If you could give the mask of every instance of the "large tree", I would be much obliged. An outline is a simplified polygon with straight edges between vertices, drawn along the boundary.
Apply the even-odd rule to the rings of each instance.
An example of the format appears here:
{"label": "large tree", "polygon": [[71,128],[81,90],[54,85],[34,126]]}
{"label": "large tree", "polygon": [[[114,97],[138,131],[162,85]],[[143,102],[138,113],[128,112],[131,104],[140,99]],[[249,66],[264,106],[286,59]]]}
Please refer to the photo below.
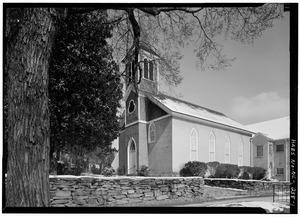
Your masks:
{"label": "large tree", "polygon": [[112,50],[108,45],[106,40],[111,36],[111,27],[106,24],[106,11],[93,11],[88,13],[72,15],[61,21],[53,50],[53,56],[51,60],[49,76],[50,76],[49,90],[50,106],[50,127],[51,131],[50,138],[50,157],[54,151],[58,154],[61,150],[65,150],[80,155],[93,150],[97,147],[101,149],[109,146],[113,140],[117,138],[119,127],[117,112],[122,95],[120,79],[117,65],[112,58]]}
{"label": "large tree", "polygon": [[[50,127],[48,101],[48,76],[50,55],[53,47],[57,20],[63,19],[72,14],[89,12],[100,8],[22,8],[16,31],[12,31],[10,27],[13,22],[7,22],[6,37],[15,36],[8,48],[6,54],[7,58],[8,84],[8,161],[7,184],[7,206],[49,206],[49,197],[48,174],[49,169]],[[153,46],[160,56],[162,74],[167,78],[170,84],[176,84],[180,82],[178,62],[180,58],[179,51],[180,47],[184,46],[187,39],[197,33],[198,41],[195,46],[200,65],[204,64],[208,56],[212,55],[216,57],[216,61],[212,66],[219,68],[228,65],[228,61],[221,52],[221,48],[212,40],[224,31],[234,39],[244,41],[250,41],[261,35],[262,31],[272,26],[274,20],[282,17],[282,9],[281,5],[266,4],[259,7],[222,7],[218,8],[199,3],[199,8],[166,7],[136,8],[132,4],[122,8],[116,5],[111,5],[109,9],[114,9],[112,17],[108,22],[118,28],[116,32],[119,36],[114,42],[116,51],[120,54],[125,43],[130,42],[129,46],[134,45],[135,74],[138,75],[138,56],[140,41],[144,40],[148,45]],[[5,7],[5,13],[9,16],[11,11]]]}

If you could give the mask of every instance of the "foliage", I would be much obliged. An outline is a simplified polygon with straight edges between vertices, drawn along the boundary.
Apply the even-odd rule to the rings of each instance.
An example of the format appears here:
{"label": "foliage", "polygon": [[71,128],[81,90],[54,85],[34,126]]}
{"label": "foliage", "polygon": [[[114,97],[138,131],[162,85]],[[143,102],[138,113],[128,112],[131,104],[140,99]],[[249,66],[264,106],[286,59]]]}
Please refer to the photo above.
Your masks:
{"label": "foliage", "polygon": [[[117,70],[117,64],[112,60],[111,50],[106,41],[110,36],[111,27],[103,24],[106,20],[106,13],[95,11],[89,13],[72,15],[59,23],[60,28],[57,34],[50,66],[49,101],[49,105],[51,114],[50,121],[51,134],[50,138],[51,142],[51,153],[64,149],[82,156],[98,147],[103,148],[108,147],[114,139],[118,136],[119,126],[117,111],[119,107],[119,102],[122,96],[121,90],[120,77]],[[109,154],[112,152],[106,148],[105,152]]]}
{"label": "foliage", "polygon": [[92,173],[95,174],[101,174],[101,168],[98,168],[94,165],[92,165],[91,170]]}
{"label": "foliage", "polygon": [[259,167],[253,167],[253,179],[256,180],[260,180],[264,178],[266,173],[266,169]]}
{"label": "foliage", "polygon": [[237,178],[240,170],[238,166],[239,165],[227,164],[220,164],[216,169],[215,178]]}
{"label": "foliage", "polygon": [[200,176],[204,177],[205,171],[206,173],[207,168],[206,164],[203,162],[195,161],[191,161],[187,163],[186,163],[183,169],[181,169],[180,174],[180,176]]}
{"label": "foliage", "polygon": [[122,167],[118,167],[117,170],[117,174],[120,176],[125,175],[125,167],[124,166]]}
{"label": "foliage", "polygon": [[140,167],[138,171],[137,169],[137,175],[140,176],[147,176],[145,177],[149,176],[149,173],[150,171],[147,166],[143,165],[141,166]]}
{"label": "foliage", "polygon": [[[112,10],[108,12],[109,18],[114,24],[112,43],[114,50],[114,56],[121,60],[126,54],[129,48],[133,45],[137,46],[138,41],[146,44],[160,56],[157,60],[164,79],[168,85],[176,85],[180,83],[182,78],[179,72],[180,67],[179,62],[182,56],[180,50],[189,44],[193,44],[195,54],[197,58],[197,66],[202,69],[209,68],[217,70],[226,68],[230,66],[234,59],[227,58],[222,50],[222,46],[218,42],[221,37],[238,41],[245,43],[253,43],[254,39],[258,38],[267,29],[272,27],[274,20],[283,18],[282,14],[283,10],[282,4],[262,4],[257,7],[206,7],[182,8],[170,7],[134,8],[126,10]],[[129,15],[134,14],[134,16]]]}
{"label": "foliage", "polygon": [[250,179],[249,173],[245,171],[243,171],[241,177],[240,175],[239,179],[243,179],[246,180]]}
{"label": "foliage", "polygon": [[102,172],[101,175],[107,176],[111,176],[116,175],[116,174],[115,170],[111,167],[105,167]]}
{"label": "foliage", "polygon": [[211,162],[206,163],[209,174],[209,177],[214,177],[215,173],[216,173],[216,169],[220,164],[219,162],[215,161]]}

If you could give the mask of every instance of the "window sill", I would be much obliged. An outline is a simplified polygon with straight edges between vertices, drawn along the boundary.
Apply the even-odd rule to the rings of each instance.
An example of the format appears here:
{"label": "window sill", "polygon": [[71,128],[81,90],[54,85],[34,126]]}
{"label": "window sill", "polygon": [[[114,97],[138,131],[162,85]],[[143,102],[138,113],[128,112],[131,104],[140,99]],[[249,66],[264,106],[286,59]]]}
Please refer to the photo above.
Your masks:
{"label": "window sill", "polygon": [[263,156],[257,156],[254,158],[263,158]]}

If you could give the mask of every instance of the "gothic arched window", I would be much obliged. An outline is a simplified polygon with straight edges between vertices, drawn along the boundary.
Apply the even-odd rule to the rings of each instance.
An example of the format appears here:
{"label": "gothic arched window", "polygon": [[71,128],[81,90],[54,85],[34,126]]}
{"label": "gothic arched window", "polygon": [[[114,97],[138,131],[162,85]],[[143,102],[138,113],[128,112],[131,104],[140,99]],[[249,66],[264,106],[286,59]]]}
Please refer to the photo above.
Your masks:
{"label": "gothic arched window", "polygon": [[228,135],[226,135],[225,140],[225,163],[230,163],[230,139]]}
{"label": "gothic arched window", "polygon": [[150,61],[149,64],[149,79],[153,81],[153,61]]}
{"label": "gothic arched window", "polygon": [[209,162],[215,161],[215,136],[213,132],[211,132],[209,138]]}
{"label": "gothic arched window", "polygon": [[149,78],[148,73],[148,61],[145,57],[144,62],[144,78],[148,79]]}
{"label": "gothic arched window", "polygon": [[238,150],[238,166],[243,166],[243,143],[242,138],[239,139]]}
{"label": "gothic arched window", "polygon": [[190,161],[198,161],[198,137],[197,132],[195,128],[194,127],[191,131],[190,136]]}
{"label": "gothic arched window", "polygon": [[150,122],[148,135],[149,141],[149,143],[154,142],[155,142],[156,138],[156,133],[155,124],[152,122],[151,124]]}

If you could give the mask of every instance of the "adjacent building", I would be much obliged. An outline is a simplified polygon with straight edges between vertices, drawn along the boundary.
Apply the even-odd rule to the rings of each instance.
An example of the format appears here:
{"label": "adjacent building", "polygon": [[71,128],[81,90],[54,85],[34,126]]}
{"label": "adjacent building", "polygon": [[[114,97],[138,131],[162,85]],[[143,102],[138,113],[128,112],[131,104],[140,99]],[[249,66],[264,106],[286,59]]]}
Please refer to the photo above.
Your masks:
{"label": "adjacent building", "polygon": [[251,140],[251,150],[252,160],[251,165],[264,168],[268,171],[268,177],[276,179],[280,181],[290,181],[290,118],[288,117],[281,118],[272,120],[258,123],[246,126],[256,133]]}

